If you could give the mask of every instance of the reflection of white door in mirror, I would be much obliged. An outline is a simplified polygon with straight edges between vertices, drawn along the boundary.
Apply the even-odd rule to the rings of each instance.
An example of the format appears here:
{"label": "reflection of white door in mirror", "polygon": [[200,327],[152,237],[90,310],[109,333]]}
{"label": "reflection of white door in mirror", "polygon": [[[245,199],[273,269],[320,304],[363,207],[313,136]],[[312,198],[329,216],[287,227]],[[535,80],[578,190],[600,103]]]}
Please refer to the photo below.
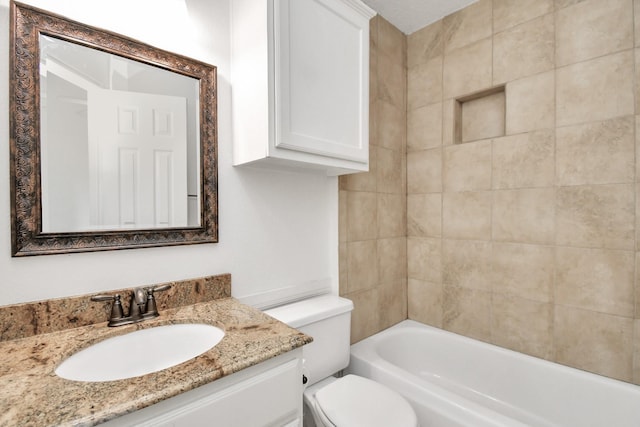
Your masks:
{"label": "reflection of white door in mirror", "polygon": [[186,146],[186,98],[99,89],[90,91],[88,104],[90,181],[91,219],[90,223],[98,229],[124,228],[187,227],[187,193]]}
{"label": "reflection of white door in mirror", "polygon": [[47,36],[40,36],[41,47],[40,70],[41,75],[42,177],[42,232],[47,233],[110,230],[155,229],[193,227],[200,224],[199,160],[197,126],[198,85],[196,80],[148,65]]}

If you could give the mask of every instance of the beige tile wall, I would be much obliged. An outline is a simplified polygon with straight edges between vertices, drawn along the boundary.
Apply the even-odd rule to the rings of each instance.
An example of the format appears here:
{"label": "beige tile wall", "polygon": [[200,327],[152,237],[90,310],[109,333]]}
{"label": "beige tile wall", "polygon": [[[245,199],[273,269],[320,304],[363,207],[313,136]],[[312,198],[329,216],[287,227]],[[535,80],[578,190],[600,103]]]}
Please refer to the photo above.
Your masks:
{"label": "beige tile wall", "polygon": [[[358,341],[407,318],[406,160],[406,36],[378,15],[370,23],[370,172],[340,177],[340,252],[340,294],[352,300],[355,306],[352,316],[352,342]],[[428,109],[414,117],[423,129],[415,129],[416,143],[440,145],[440,136],[429,136],[429,129],[440,124],[439,118],[433,117]],[[442,85],[425,82],[419,93]],[[412,100],[416,106],[429,101],[425,100]],[[425,175],[425,181],[431,176],[430,172]],[[435,64],[432,68],[442,67]]]}
{"label": "beige tile wall", "polygon": [[[407,37],[407,289],[409,318],[532,355],[631,382],[640,383],[640,259],[640,163],[634,158],[640,140],[640,85],[637,80],[640,46],[640,0],[482,0]],[[505,136],[455,145],[455,99],[505,84],[506,98]]]}
{"label": "beige tile wall", "polygon": [[[549,360],[640,384],[640,243],[640,162],[634,159],[640,133],[640,0],[482,0],[407,37],[379,16],[371,21],[370,115],[370,172],[340,177],[340,294],[354,300],[352,339],[353,343],[404,319],[409,318]],[[461,112],[456,99],[499,86],[505,86],[505,135],[454,146],[463,131],[455,119]]]}

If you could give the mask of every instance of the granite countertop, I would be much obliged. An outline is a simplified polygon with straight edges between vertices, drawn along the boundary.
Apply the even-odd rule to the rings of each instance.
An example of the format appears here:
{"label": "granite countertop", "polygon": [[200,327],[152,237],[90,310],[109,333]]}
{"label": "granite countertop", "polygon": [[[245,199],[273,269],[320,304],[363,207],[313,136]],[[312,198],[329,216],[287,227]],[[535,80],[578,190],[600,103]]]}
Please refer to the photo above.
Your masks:
{"label": "granite countertop", "polygon": [[[313,339],[270,317],[258,310],[240,303],[235,299],[228,297],[164,310],[158,318],[135,324],[111,328],[104,322],[0,342],[0,426],[89,426],[98,424],[153,404],[231,374],[309,343]],[[161,371],[130,379],[94,383],[65,380],[57,376],[54,370],[65,358],[82,349],[107,338],[141,329],[175,323],[207,323],[225,330],[225,337],[212,349],[189,361]]]}

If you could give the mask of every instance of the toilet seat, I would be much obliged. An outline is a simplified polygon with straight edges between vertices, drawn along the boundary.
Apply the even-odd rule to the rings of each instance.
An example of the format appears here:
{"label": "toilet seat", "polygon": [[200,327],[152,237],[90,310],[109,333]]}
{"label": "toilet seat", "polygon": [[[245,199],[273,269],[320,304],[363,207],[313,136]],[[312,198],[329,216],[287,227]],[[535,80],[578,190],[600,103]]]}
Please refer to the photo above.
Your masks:
{"label": "toilet seat", "polygon": [[409,403],[398,393],[372,380],[354,375],[347,375],[323,387],[315,393],[316,410],[319,410],[321,418],[324,418],[334,426],[339,427],[365,426],[372,427],[417,427],[417,417]]}

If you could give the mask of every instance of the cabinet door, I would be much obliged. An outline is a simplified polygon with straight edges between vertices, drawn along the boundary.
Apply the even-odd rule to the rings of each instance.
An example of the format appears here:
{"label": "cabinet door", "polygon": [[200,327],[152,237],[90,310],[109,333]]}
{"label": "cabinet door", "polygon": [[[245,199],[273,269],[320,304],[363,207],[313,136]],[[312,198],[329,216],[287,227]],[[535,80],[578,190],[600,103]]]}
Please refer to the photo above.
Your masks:
{"label": "cabinet door", "polygon": [[297,349],[291,354],[286,354],[246,369],[208,384],[111,421],[105,424],[111,427],[207,427],[213,426],[230,427],[292,427],[301,425],[302,409],[302,370],[301,349]]}
{"label": "cabinet door", "polygon": [[275,78],[275,147],[364,163],[368,162],[368,95],[369,19],[356,10],[351,2],[342,0],[274,0]]}
{"label": "cabinet door", "polygon": [[250,427],[263,427],[282,426],[289,423],[298,418],[298,407],[301,396],[301,377],[299,373],[299,360],[296,359],[285,364],[234,385],[222,391],[192,403],[163,416],[151,421],[151,425],[159,427],[196,427],[203,426]]}

